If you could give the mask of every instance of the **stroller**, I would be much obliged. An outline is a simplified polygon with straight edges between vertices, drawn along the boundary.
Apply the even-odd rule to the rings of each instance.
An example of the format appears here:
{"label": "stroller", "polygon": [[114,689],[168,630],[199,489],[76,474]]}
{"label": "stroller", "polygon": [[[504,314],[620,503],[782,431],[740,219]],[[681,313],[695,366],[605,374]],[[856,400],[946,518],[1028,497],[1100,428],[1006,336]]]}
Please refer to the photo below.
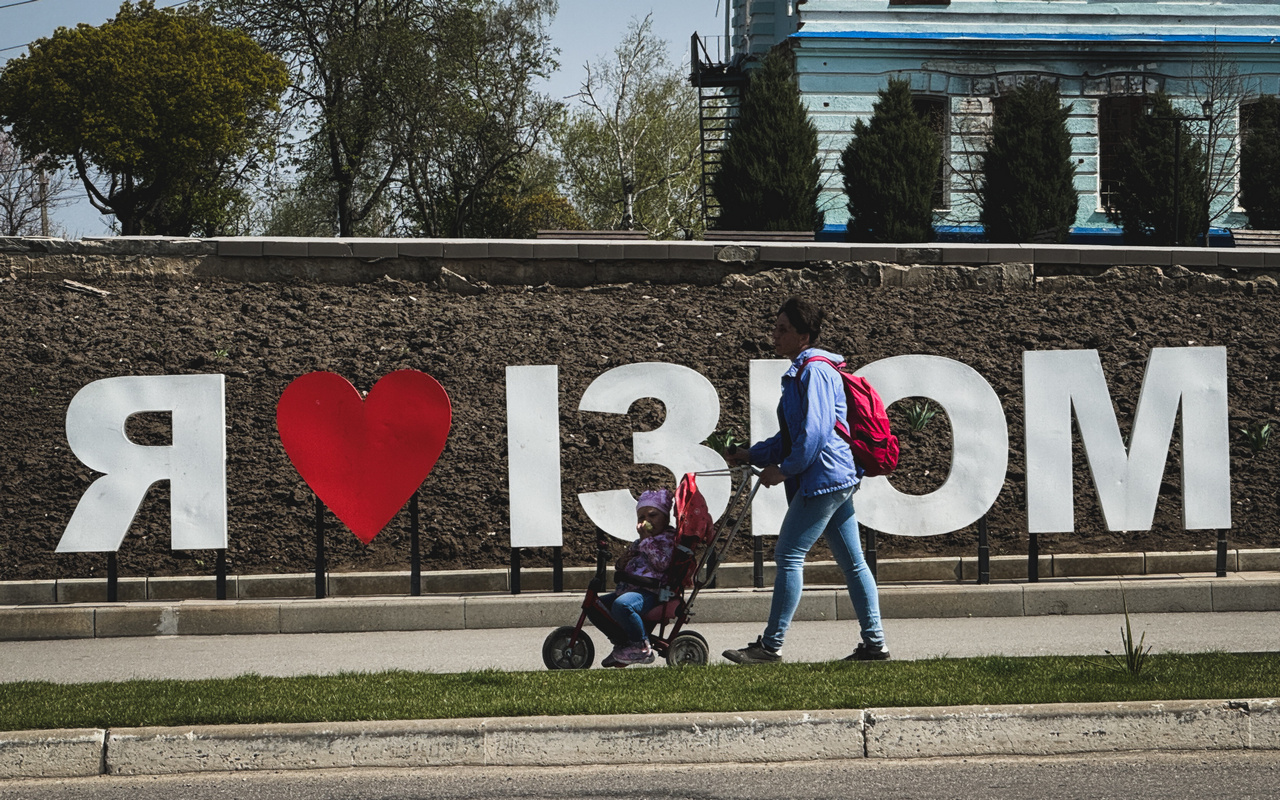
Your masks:
{"label": "stroller", "polygon": [[[692,603],[701,589],[712,584],[722,555],[728,551],[759,487],[757,469],[747,466],[711,472],[687,473],[681,481],[675,495],[676,541],[675,553],[658,590],[660,603],[643,616],[651,646],[656,654],[672,666],[705,665],[709,659],[709,647],[703,636],[684,627],[691,615]],[[586,669],[592,666],[595,654],[593,641],[583,628],[589,616],[601,628],[617,625],[599,598],[606,589],[606,570],[610,553],[607,534],[599,530],[597,540],[597,572],[588,587],[577,625],[558,627],[545,638],[542,654],[547,669]],[[736,477],[736,484],[724,516],[730,529],[723,538],[710,515],[705,500],[697,487],[696,475],[727,475]]]}

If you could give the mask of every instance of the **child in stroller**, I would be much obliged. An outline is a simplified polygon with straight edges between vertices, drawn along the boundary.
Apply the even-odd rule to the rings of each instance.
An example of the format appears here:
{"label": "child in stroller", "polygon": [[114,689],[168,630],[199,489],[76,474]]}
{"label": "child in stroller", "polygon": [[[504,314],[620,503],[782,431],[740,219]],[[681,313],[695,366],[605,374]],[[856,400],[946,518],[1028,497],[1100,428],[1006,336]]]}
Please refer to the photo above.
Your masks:
{"label": "child in stroller", "polygon": [[[609,550],[608,534],[597,528],[597,573],[588,586],[577,625],[559,626],[548,635],[543,645],[543,661],[549,669],[586,669],[592,665],[595,650],[590,637],[583,627],[588,619],[610,639],[616,649],[601,665],[620,667],[664,658],[671,666],[706,665],[710,654],[705,637],[684,627],[692,615],[691,608],[699,591],[712,583],[720,555],[729,548],[759,483],[753,480],[754,468],[699,473],[704,475],[737,474],[741,476],[729,502],[727,514],[734,519],[723,542],[696,482],[696,473],[686,473],[673,496],[667,491],[646,492],[637,504],[638,533],[642,534],[619,563],[618,591],[604,596]],[[649,569],[640,568],[641,558]]]}
{"label": "child in stroller", "polygon": [[637,503],[636,511],[638,539],[629,546],[616,564],[618,581],[616,591],[598,598],[609,618],[596,609],[587,613],[594,624],[609,636],[614,646],[613,652],[602,661],[602,666],[622,668],[632,664],[649,664],[656,659],[649,643],[644,615],[661,603],[658,589],[672,558],[676,544],[676,529],[671,523],[672,492],[662,489],[644,492]]}

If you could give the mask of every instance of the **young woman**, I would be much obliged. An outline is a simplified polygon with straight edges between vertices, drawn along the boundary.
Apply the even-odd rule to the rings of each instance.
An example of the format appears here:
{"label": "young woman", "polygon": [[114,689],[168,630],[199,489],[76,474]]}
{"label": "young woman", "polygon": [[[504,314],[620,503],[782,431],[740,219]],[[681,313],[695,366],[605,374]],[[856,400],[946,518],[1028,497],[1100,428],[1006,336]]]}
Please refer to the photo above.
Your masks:
{"label": "young woman", "polygon": [[780,649],[802,594],[804,558],[819,536],[824,536],[843,574],[861,626],[861,642],[846,660],[887,660],[889,656],[880,619],[877,588],[864,558],[852,499],[864,471],[855,462],[849,446],[836,432],[835,423],[848,417],[842,380],[833,367],[820,361],[805,363],[812,356],[822,356],[840,364],[842,357],[814,347],[820,335],[824,312],[803,299],[790,298],[779,311],[773,334],[775,351],[793,362],[782,378],[782,395],[778,410],[781,432],[732,458],[737,462],[763,466],[761,482],[768,487],[784,482],[789,503],[775,548],[776,577],[769,619],[763,635],[743,649],[723,651],[724,658],[741,664],[781,663]]}

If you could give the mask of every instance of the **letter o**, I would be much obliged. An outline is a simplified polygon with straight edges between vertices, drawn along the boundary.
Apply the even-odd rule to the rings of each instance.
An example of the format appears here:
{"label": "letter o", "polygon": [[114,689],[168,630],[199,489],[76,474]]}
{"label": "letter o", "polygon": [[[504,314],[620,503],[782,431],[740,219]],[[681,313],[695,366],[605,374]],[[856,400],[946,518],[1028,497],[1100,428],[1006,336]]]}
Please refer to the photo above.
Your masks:
{"label": "letter o", "polygon": [[999,398],[988,382],[971,367],[955,360],[932,355],[906,355],[876,361],[856,371],[876,388],[886,406],[908,397],[925,397],[939,404],[950,419],[953,438],[951,471],[943,485],[930,494],[918,496],[905,494],[893,487],[887,477],[866,478],[854,497],[859,521],[875,530],[894,535],[923,536],[943,534],[966,527],[981,518],[996,501],[1006,479],[1009,445],[1007,422]]}

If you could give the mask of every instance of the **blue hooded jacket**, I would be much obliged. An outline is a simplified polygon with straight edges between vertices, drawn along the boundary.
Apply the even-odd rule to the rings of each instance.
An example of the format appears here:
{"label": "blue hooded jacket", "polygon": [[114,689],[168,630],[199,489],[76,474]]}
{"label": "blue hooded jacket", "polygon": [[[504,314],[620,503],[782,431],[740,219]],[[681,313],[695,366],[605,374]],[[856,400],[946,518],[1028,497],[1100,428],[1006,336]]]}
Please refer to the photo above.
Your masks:
{"label": "blue hooded jacket", "polygon": [[836,420],[847,421],[847,407],[842,380],[834,368],[822,362],[814,362],[801,368],[806,359],[821,355],[836,363],[844,362],[843,357],[817,348],[808,348],[798,355],[781,379],[782,392],[778,410],[780,427],[784,426],[789,438],[783,431],[750,447],[750,463],[759,466],[776,464],[786,478],[786,489],[789,502],[798,490],[805,497],[829,493],[858,485],[864,471],[855,463],[851,450],[835,429]]}

